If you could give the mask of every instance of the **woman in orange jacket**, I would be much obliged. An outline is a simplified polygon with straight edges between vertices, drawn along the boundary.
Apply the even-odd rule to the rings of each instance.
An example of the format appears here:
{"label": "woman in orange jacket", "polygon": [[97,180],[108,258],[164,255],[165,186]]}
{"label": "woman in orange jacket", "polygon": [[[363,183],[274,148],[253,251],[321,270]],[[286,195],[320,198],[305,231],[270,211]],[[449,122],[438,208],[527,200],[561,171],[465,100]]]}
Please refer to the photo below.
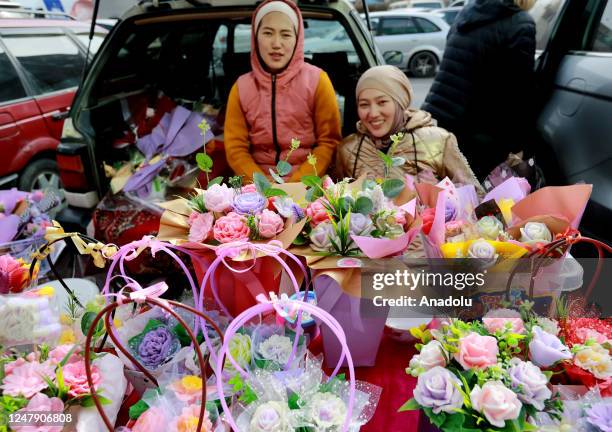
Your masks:
{"label": "woman in orange jacket", "polygon": [[[304,62],[304,31],[301,13],[293,2],[281,0],[271,0],[263,3],[255,10],[252,21],[251,52],[251,63],[252,71],[239,77],[230,92],[226,113],[225,128],[225,146],[228,163],[234,172],[249,181],[257,171],[268,176],[270,168],[274,169],[279,160],[287,160],[292,166],[291,172],[284,178],[289,181],[299,181],[302,176],[310,174],[324,174],[332,161],[336,147],[341,141],[340,117],[334,89],[328,75],[319,68]],[[292,139],[300,140],[299,149],[290,152]],[[311,153],[317,158],[314,167],[307,162],[307,156]]]}

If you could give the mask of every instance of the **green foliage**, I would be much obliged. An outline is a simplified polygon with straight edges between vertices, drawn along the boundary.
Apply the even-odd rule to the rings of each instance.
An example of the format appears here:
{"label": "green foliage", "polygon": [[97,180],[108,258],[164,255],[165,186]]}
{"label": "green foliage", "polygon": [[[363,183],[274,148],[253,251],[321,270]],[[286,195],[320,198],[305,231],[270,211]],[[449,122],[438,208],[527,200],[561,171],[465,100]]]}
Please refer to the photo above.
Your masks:
{"label": "green foliage", "polygon": [[[84,313],[84,314],[81,320],[81,329],[84,335],[87,335],[91,327],[96,316],[97,316],[97,312],[88,311]],[[99,320],[96,326],[94,333],[94,339],[100,336],[104,331],[104,327],[103,320]]]}
{"label": "green foliage", "polygon": [[209,173],[212,171],[213,161],[211,157],[208,154],[204,153],[200,153],[196,154],[196,162],[201,171],[206,172],[204,173]]}
{"label": "green foliage", "polygon": [[218,176],[208,182],[208,187],[209,187],[216,184],[222,184],[224,177],[222,176]]}
{"label": "green foliage", "polygon": [[414,398],[411,398],[399,408],[398,412],[411,411],[416,411],[421,409],[421,407],[418,403]]}
{"label": "green foliage", "polygon": [[284,191],[280,189],[274,188],[270,188],[266,190],[264,194],[265,197],[268,198],[275,196],[287,196],[287,193]]}
{"label": "green foliage", "polygon": [[357,199],[354,205],[353,210],[355,213],[359,213],[364,215],[368,215],[372,211],[373,207],[373,204],[370,198],[362,196],[362,197],[357,198]]}
{"label": "green foliage", "polygon": [[276,168],[278,173],[280,176],[284,176],[288,175],[291,171],[292,166],[287,161],[281,160],[277,163],[277,164]]}
{"label": "green foliage", "polygon": [[320,385],[319,390],[319,392],[323,393],[327,393],[332,391],[332,390],[336,384],[336,383],[340,383],[346,381],[346,377],[344,373],[340,373],[342,374],[337,374],[334,378]]}
{"label": "green foliage", "polygon": [[404,187],[404,181],[400,179],[386,179],[382,184],[382,188],[385,196],[388,198],[394,198],[400,194]]}
{"label": "green foliage", "polygon": [[143,413],[149,409],[149,406],[145,401],[141,399],[136,403],[129,408],[129,418],[133,420],[135,420],[139,418]]}
{"label": "green foliage", "polygon": [[270,183],[264,175],[260,173],[254,173],[253,176],[253,180],[258,192],[263,195],[265,195],[265,191],[271,187]]}

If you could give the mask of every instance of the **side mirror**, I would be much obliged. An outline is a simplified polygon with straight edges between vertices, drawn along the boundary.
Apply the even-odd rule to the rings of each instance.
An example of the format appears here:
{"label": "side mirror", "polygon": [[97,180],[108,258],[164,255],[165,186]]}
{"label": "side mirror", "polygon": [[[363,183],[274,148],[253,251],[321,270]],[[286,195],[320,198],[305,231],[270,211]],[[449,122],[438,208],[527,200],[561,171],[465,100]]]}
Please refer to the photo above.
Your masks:
{"label": "side mirror", "polygon": [[399,51],[387,51],[383,53],[383,60],[384,58],[386,64],[391,65],[398,65],[403,64],[403,53]]}

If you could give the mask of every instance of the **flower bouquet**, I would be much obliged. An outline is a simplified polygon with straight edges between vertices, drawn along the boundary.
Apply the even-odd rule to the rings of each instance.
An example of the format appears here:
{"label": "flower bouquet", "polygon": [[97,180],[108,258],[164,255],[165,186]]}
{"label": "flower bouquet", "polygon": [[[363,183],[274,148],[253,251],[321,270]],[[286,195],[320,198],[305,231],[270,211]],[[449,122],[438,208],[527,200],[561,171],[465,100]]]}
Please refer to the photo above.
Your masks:
{"label": "flower bouquet", "polygon": [[581,384],[590,389],[597,388],[603,397],[612,397],[612,356],[610,355],[612,347],[612,322],[608,319],[586,318],[580,318],[567,318],[561,321],[561,333],[564,337],[566,343],[571,350],[573,358],[562,365],[566,376],[571,384]]}
{"label": "flower bouquet", "polygon": [[[96,355],[91,368],[91,383],[87,382],[81,347],[77,345],[61,345],[53,349],[46,345],[42,345],[26,355],[6,351],[0,359],[4,372],[0,387],[2,391],[2,412],[15,422],[11,427],[15,431],[39,430],[60,431],[66,425],[79,432],[99,431],[103,430],[96,412],[93,408],[92,385],[99,394],[99,399],[107,416],[114,421],[119,410],[127,384],[120,367],[121,363],[118,358],[108,353]],[[29,413],[50,415],[54,419],[38,417],[33,425],[31,421],[22,421],[29,426],[19,424],[19,418]]]}
{"label": "flower bouquet", "polygon": [[[353,364],[343,331],[338,322],[329,314],[316,306],[284,296],[278,298],[270,292],[271,301],[262,296],[258,297],[260,304],[248,309],[231,322],[226,332],[226,338],[217,360],[217,371],[226,365],[228,360],[238,373],[231,379],[238,402],[230,407],[226,402],[222,379],[217,381],[218,393],[226,422],[236,431],[247,432],[280,431],[287,432],[312,430],[327,431],[356,431],[369,420],[375,409],[380,392],[378,388],[355,382]],[[298,323],[304,311],[321,320],[333,329],[343,347],[342,357],[346,356],[350,378],[348,383],[337,373],[343,358],[337,364],[331,377],[326,377],[321,370],[321,360],[298,350],[301,327],[297,327],[296,339],[291,343],[290,339],[274,334],[256,348],[261,355],[264,350],[269,357],[274,357],[279,364],[286,363],[281,370],[258,367],[257,360],[246,370],[238,363],[231,349],[231,342],[244,324],[261,314],[275,312],[280,319],[292,315],[286,311],[298,311]]]}
{"label": "flower bouquet", "polygon": [[[305,257],[309,267],[313,270],[313,279],[318,305],[334,315],[344,328],[354,360],[358,366],[372,366],[375,361],[387,317],[388,308],[376,308],[371,302],[361,298],[361,258],[377,259],[399,255],[406,250],[418,232],[418,221],[414,219],[414,200],[403,180],[386,177],[377,181],[363,178],[351,183],[349,178],[335,183],[328,177],[306,176],[301,181],[307,188],[304,195],[296,198],[299,203],[303,198],[307,203],[306,214],[308,221],[297,240],[300,245],[292,248],[291,252]],[[322,329],[327,366],[337,361],[341,351],[330,329],[323,325]],[[386,171],[390,173],[392,165],[399,162],[387,154],[381,154],[385,162]]]}
{"label": "flower bouquet", "polygon": [[468,431],[487,430],[491,431],[536,430],[531,419],[538,413],[545,412],[558,419],[562,411],[562,403],[557,395],[553,395],[548,385],[552,373],[541,369],[571,357],[569,350],[557,337],[543,330],[534,315],[525,308],[520,312],[504,309],[492,311],[479,322],[452,321],[438,330],[417,332],[423,343],[416,346],[421,351],[411,359],[407,372],[418,378],[413,398],[400,407],[400,411],[421,409],[435,427],[443,431]]}
{"label": "flower bouquet", "polygon": [[[53,191],[36,191],[29,193],[12,189],[0,191],[0,255],[10,255],[28,265],[31,261],[31,255],[45,243],[44,236],[47,227],[51,226],[54,213],[58,210],[61,200]],[[44,275],[48,270],[48,266],[43,265],[40,274]]]}
{"label": "flower bouquet", "polygon": [[[166,210],[162,216],[158,238],[173,243],[189,253],[207,299],[215,302],[230,316],[235,316],[255,303],[255,297],[272,288],[278,292],[281,268],[278,260],[273,257],[284,253],[298,235],[305,223],[303,210],[288,197],[288,192],[300,187],[294,184],[281,184],[274,186],[262,174],[254,175],[255,184],[243,185],[241,177],[230,177],[226,185],[220,177],[208,181],[207,190],[196,189],[189,200],[179,199],[162,204]],[[199,167],[208,175],[212,168],[212,158],[202,154]],[[281,164],[279,170],[281,174],[285,172],[286,166]],[[292,266],[298,266],[295,258],[290,260]],[[217,286],[225,286],[222,291],[215,290]],[[294,150],[300,145],[296,141]],[[223,261],[225,266],[217,267]]]}

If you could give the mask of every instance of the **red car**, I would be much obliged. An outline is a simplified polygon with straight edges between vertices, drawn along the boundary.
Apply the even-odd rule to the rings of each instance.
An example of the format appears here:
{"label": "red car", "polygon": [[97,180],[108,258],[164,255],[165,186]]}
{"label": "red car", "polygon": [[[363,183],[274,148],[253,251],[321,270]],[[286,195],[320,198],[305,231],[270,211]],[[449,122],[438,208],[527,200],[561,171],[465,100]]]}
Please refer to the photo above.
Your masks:
{"label": "red car", "polygon": [[[16,185],[22,190],[59,188],[59,178],[55,156],[63,126],[83,72],[88,41],[89,24],[68,19],[34,19],[0,18],[0,155],[0,188]],[[97,51],[107,33],[105,29],[97,28],[91,44],[91,53]]]}

